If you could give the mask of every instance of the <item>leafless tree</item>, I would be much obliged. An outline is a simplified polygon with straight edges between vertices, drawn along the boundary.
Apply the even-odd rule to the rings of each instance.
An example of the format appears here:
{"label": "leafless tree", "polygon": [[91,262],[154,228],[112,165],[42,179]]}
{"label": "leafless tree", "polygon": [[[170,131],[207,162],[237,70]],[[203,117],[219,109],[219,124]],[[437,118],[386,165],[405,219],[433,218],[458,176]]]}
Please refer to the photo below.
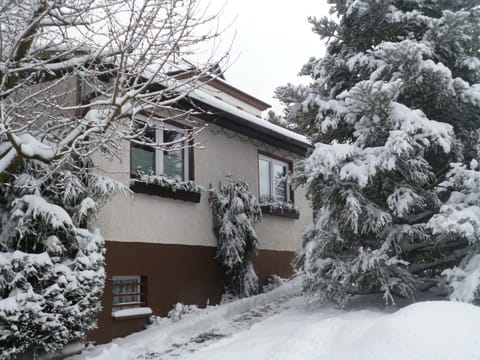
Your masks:
{"label": "leafless tree", "polygon": [[[134,124],[135,115],[161,113],[176,117],[188,115],[188,111],[179,111],[175,104],[198,85],[198,81],[214,64],[210,55],[204,62],[205,66],[196,66],[195,75],[181,81],[171,73],[186,68],[178,64],[200,49],[206,43],[219,36],[216,15],[207,15],[207,9],[195,0],[0,0],[0,180],[5,181],[24,159],[36,159],[47,163],[60,162],[72,155],[85,156],[99,149],[112,156],[117,153],[121,139],[138,139],[138,127]],[[226,60],[225,54],[218,62]]]}
{"label": "leafless tree", "polygon": [[[172,118],[185,120],[190,114],[189,106],[179,106],[198,85],[219,66],[207,53],[203,66],[190,66],[188,60],[199,51],[214,47],[214,41],[219,35],[216,17],[197,0],[0,0],[0,359],[15,359],[20,353],[32,359],[37,352],[54,351],[73,341],[85,336],[95,325],[105,278],[104,265],[104,242],[101,234],[89,225],[99,209],[112,195],[126,191],[124,186],[93,171],[92,153],[100,151],[109,156],[116,156],[125,140],[140,142],[153,141],[142,135],[148,126],[161,126],[162,122]],[[141,113],[143,124],[134,121]],[[176,145],[181,146],[185,143],[182,138]],[[159,147],[173,144],[150,144]]]}

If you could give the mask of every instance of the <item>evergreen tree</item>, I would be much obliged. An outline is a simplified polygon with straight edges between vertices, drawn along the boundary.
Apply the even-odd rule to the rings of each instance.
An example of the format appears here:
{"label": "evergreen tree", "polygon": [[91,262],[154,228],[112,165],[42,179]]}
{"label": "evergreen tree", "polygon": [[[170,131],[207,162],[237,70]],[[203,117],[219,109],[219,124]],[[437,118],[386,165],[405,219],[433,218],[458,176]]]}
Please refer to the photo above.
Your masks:
{"label": "evergreen tree", "polygon": [[210,191],[210,204],[212,208],[215,234],[217,238],[217,258],[225,271],[226,279],[226,293],[239,297],[247,297],[258,293],[258,280],[250,258],[258,253],[258,240],[253,225],[261,220],[261,208],[256,198],[249,190],[248,184],[241,180],[229,180],[227,184]]}
{"label": "evergreen tree", "polygon": [[105,276],[103,265],[104,257],[103,239],[97,230],[89,229],[87,225],[102,204],[113,194],[124,191],[123,185],[90,171],[90,162],[86,159],[71,159],[54,169],[40,161],[25,161],[11,177],[8,182],[0,184],[0,347],[0,359],[9,359],[26,352],[53,351],[74,340],[78,340],[95,327]]}
{"label": "evergreen tree", "polygon": [[451,298],[472,301],[479,295],[480,275],[480,194],[480,173],[477,168],[479,156],[480,90],[480,0],[445,1],[441,0],[329,0],[337,20],[310,18],[313,30],[328,42],[326,55],[320,59],[313,58],[303,67],[302,74],[313,78],[309,86],[287,86],[277,90],[277,94],[287,105],[287,118],[305,128],[316,148],[299,169],[297,181],[306,185],[315,213],[315,221],[305,233],[303,247],[295,264],[305,275],[305,290],[345,306],[352,295],[379,292],[389,301],[396,295],[411,296],[416,292],[439,286],[449,290]]}

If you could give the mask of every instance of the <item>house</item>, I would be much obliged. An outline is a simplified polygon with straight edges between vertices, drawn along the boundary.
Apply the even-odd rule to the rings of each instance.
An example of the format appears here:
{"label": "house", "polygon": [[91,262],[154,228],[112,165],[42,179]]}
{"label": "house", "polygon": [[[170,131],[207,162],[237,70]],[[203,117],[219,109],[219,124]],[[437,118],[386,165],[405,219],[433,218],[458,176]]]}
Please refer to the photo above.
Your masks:
{"label": "house", "polygon": [[[176,303],[204,305],[218,303],[223,292],[222,271],[215,259],[216,243],[211,212],[206,191],[199,191],[198,185],[205,189],[215,187],[226,181],[225,174],[248,181],[251,190],[263,202],[275,199],[275,203],[263,207],[263,221],[255,226],[260,243],[260,252],[253,260],[261,286],[272,273],[286,278],[292,274],[291,262],[295,251],[300,248],[303,229],[313,218],[302,188],[292,191],[284,182],[276,182],[276,177],[286,175],[298,160],[304,158],[311,145],[306,138],[261,119],[261,114],[269,105],[232,86],[222,79],[204,77],[202,86],[190,94],[190,102],[185,101],[183,106],[193,106],[202,110],[195,115],[196,125],[204,128],[188,143],[182,143],[191,130],[191,123],[180,121],[167,124],[162,128],[147,132],[145,136],[164,142],[174,142],[179,139],[181,146],[160,149],[142,145],[125,143],[121,151],[121,158],[111,161],[99,160],[100,169],[131,188],[133,195],[129,197],[115,197],[101,212],[98,223],[106,240],[106,265],[107,279],[102,301],[103,309],[98,318],[98,329],[90,334],[90,340],[100,343],[143,329],[151,314],[165,316]],[[138,177],[139,167],[146,173],[165,174],[178,180],[174,185],[184,184],[173,190],[161,177]],[[179,74],[176,79],[188,78],[188,73]],[[286,205],[277,206],[294,202],[295,207]]]}

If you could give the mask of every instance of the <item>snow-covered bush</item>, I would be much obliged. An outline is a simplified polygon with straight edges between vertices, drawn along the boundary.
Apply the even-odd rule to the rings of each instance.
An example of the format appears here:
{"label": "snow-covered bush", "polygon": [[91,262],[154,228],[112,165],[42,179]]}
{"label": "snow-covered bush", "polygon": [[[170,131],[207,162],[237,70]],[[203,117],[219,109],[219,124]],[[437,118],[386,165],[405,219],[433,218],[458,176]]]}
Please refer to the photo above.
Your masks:
{"label": "snow-covered bush", "polygon": [[[305,274],[304,289],[344,306],[354,294],[382,293],[387,301],[392,301],[395,294],[406,296],[444,284],[445,279],[454,299],[471,301],[478,292],[478,260],[480,233],[479,173],[475,166],[479,158],[480,98],[480,1],[443,1],[362,0],[354,1],[332,0],[332,11],[338,20],[310,18],[314,31],[329,42],[324,58],[313,58],[303,67],[302,74],[313,78],[310,85],[277,89],[277,95],[287,106],[286,120],[304,130],[315,143],[315,149],[299,169],[295,181],[305,184],[314,209],[315,219],[304,235],[303,248],[296,260],[297,269]],[[465,166],[474,159],[471,170]]]}
{"label": "snow-covered bush", "polygon": [[233,180],[229,179],[227,184],[222,186],[218,189],[211,189],[209,199],[213,214],[214,230],[217,240],[217,258],[223,267],[227,279],[226,290],[236,296],[241,297],[251,296],[258,292],[258,280],[250,258],[258,252],[258,241],[253,225],[261,220],[261,211],[260,206],[256,198],[250,191],[247,183],[241,180]]}
{"label": "snow-covered bush", "polygon": [[115,193],[126,191],[122,185],[90,171],[88,161],[72,159],[67,166],[66,162],[58,168],[58,164],[47,165],[36,161],[25,162],[18,174],[12,174],[9,182],[0,184],[0,359],[8,359],[25,352],[52,351],[60,348],[71,341],[84,337],[87,332],[95,327],[97,313],[100,308],[100,298],[103,291],[105,276],[103,265],[104,259],[104,241],[98,230],[86,227],[102,204]]}
{"label": "snow-covered bush", "polygon": [[262,292],[265,293],[273,290],[279,287],[284,284],[287,280],[275,274],[271,274],[266,280],[266,282],[262,289]]}
{"label": "snow-covered bush", "polygon": [[178,303],[173,306],[173,309],[168,312],[167,317],[173,321],[174,322],[181,320],[185,315],[199,312],[199,309],[197,305],[189,305],[181,303]]}

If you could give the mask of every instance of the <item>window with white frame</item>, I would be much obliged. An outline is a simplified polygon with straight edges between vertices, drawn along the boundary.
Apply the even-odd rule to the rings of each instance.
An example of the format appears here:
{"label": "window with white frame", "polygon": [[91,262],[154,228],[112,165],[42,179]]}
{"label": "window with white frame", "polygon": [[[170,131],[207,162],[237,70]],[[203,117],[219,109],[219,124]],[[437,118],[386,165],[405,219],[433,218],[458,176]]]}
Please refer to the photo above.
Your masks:
{"label": "window with white frame", "polygon": [[147,142],[160,145],[162,147],[156,147],[151,145],[132,143],[131,152],[131,173],[134,178],[140,170],[143,174],[162,175],[182,181],[189,179],[188,169],[189,153],[186,141],[188,135],[187,130],[165,123],[161,123],[158,127],[146,130],[143,135]]}
{"label": "window with white frame", "polygon": [[259,192],[260,202],[277,201],[286,202],[290,201],[288,187],[286,179],[289,167],[288,163],[259,153]]}
{"label": "window with white frame", "polygon": [[112,307],[115,309],[120,309],[140,307],[145,306],[145,279],[140,276],[133,275],[129,276],[112,276],[112,294],[113,292]]}

